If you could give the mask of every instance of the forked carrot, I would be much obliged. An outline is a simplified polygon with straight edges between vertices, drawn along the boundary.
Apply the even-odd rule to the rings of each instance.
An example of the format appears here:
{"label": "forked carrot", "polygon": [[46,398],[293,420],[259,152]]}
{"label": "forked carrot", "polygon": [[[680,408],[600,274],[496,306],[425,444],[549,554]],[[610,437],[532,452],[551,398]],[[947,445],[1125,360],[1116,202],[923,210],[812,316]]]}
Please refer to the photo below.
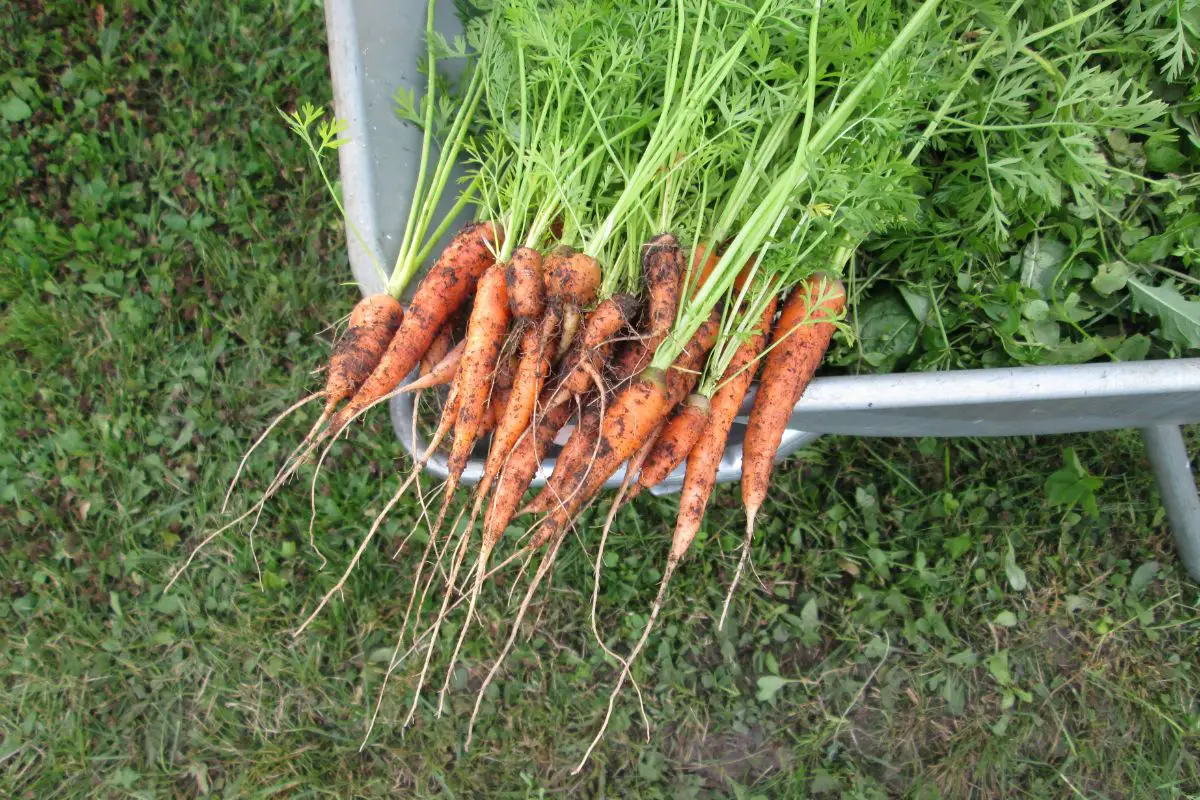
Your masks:
{"label": "forked carrot", "polygon": [[580,310],[594,302],[601,283],[601,272],[599,263],[593,258],[583,253],[578,252],[562,244],[552,254],[545,266],[546,291],[551,313],[555,315],[560,336],[558,352],[566,352],[573,340],[579,324]]}
{"label": "forked carrot", "polygon": [[602,302],[588,315],[582,335],[571,349],[564,355],[563,376],[549,405],[553,407],[587,391],[592,386],[591,373],[602,370],[610,355],[614,337],[624,328],[629,326],[637,309],[637,299],[627,294],[614,294]]}

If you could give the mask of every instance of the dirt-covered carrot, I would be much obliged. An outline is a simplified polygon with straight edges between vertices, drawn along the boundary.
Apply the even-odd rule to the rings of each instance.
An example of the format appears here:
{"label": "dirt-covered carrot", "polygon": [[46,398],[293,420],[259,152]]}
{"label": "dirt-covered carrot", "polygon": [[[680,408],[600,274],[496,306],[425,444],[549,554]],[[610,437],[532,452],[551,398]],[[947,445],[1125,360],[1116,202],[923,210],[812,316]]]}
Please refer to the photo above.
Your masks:
{"label": "dirt-covered carrot", "polygon": [[574,411],[569,405],[563,405],[548,411],[539,420],[535,427],[528,428],[518,441],[503,467],[498,478],[485,516],[483,541],[494,546],[513,517],[522,497],[528,488],[551,441]]}
{"label": "dirt-covered carrot", "polygon": [[741,491],[747,522],[746,541],[752,540],[756,515],[766,498],[775,455],[793,408],[818,368],[835,330],[835,321],[845,305],[846,295],[842,282],[823,274],[816,274],[794,288],[784,305],[772,335],[771,348],[766,355],[757,395],[749,419],[743,445],[743,465]]}
{"label": "dirt-covered carrot", "polygon": [[401,391],[405,393],[420,391],[449,384],[453,381],[461,360],[465,346],[466,340],[461,340],[434,365],[422,374],[417,379],[402,387]]}
{"label": "dirt-covered carrot", "polygon": [[613,340],[624,329],[629,327],[633,316],[637,310],[637,299],[630,295],[618,293],[611,296],[600,303],[588,316],[582,333],[575,345],[564,357],[564,374],[550,403],[551,407],[567,401],[572,397],[587,391],[593,386],[593,375],[601,371],[611,352]]}
{"label": "dirt-covered carrot", "polygon": [[[542,513],[568,502],[578,494],[591,465],[596,449],[596,434],[599,424],[599,408],[593,404],[583,416],[579,424],[565,445],[549,481],[543,489],[520,513]],[[719,317],[714,313],[685,347],[676,362],[666,373],[667,407],[671,410],[683,400],[696,384],[706,356],[715,343],[719,328]],[[614,376],[619,383],[625,379],[626,371],[648,359],[647,352],[634,347],[624,353]]]}
{"label": "dirt-covered carrot", "polygon": [[459,400],[453,427],[454,437],[447,463],[449,472],[445,493],[448,498],[452,493],[480,434],[479,428],[486,412],[492,383],[489,379],[496,369],[509,325],[510,315],[504,269],[496,263],[480,278],[468,325],[464,351],[455,380]]}
{"label": "dirt-covered carrot", "polygon": [[588,464],[594,456],[601,418],[601,404],[597,396],[582,413],[578,422],[560,451],[555,461],[554,469],[542,490],[527,504],[516,512],[518,516],[544,513],[556,505],[567,501],[580,482]]}
{"label": "dirt-covered carrot", "polygon": [[649,317],[648,334],[652,341],[661,341],[668,333],[674,321],[678,307],[681,289],[680,285],[683,258],[678,239],[672,233],[663,233],[653,238],[646,244],[642,258],[643,278],[646,284]]}
{"label": "dirt-covered carrot", "polygon": [[514,377],[512,390],[504,415],[499,422],[492,440],[483,475],[476,491],[480,499],[486,495],[517,439],[528,426],[533,416],[535,406],[550,367],[549,361],[541,350],[542,342],[542,328],[537,324],[545,309],[545,297],[540,254],[531,248],[519,247],[514,252],[506,271],[506,277],[510,307],[521,331],[520,354]]}
{"label": "dirt-covered carrot", "polygon": [[660,483],[685,460],[709,422],[712,406],[709,398],[701,394],[693,393],[687,397],[679,409],[667,423],[654,442],[653,447],[642,464],[636,483],[632,485],[625,498],[626,502],[633,500],[643,490],[652,488]]}
{"label": "dirt-covered carrot", "polygon": [[381,293],[368,296],[356,304],[350,315],[347,330],[339,340],[331,356],[325,391],[325,413],[331,413],[341,402],[354,394],[376,367],[404,318],[403,308],[399,302],[389,294]]}
{"label": "dirt-covered carrot", "polygon": [[550,301],[550,309],[557,319],[560,336],[558,352],[565,352],[572,342],[579,325],[581,309],[593,303],[601,282],[601,272],[599,262],[593,257],[581,252],[576,252],[566,245],[556,248],[555,256],[545,267],[546,294]]}
{"label": "dirt-covered carrot", "polygon": [[668,413],[668,394],[665,375],[661,370],[651,367],[643,371],[626,387],[617,393],[602,419],[596,449],[596,457],[590,463],[582,481],[569,502],[561,503],[552,509],[543,525],[534,536],[530,546],[536,548],[565,531],[585,499],[589,499],[617,469],[622,463],[636,452]]}
{"label": "dirt-covered carrot", "polygon": [[438,331],[473,292],[480,277],[494,262],[492,252],[497,234],[496,226],[488,222],[467,225],[453,237],[419,285],[400,326],[378,365],[345,407],[334,416],[330,426],[335,432],[343,427],[353,416],[379,398],[395,389],[412,370],[429,347]]}
{"label": "dirt-covered carrot", "polygon": [[455,346],[453,339],[452,322],[447,322],[440,329],[424,355],[420,358],[419,375],[423,377],[435,368],[451,351]]}

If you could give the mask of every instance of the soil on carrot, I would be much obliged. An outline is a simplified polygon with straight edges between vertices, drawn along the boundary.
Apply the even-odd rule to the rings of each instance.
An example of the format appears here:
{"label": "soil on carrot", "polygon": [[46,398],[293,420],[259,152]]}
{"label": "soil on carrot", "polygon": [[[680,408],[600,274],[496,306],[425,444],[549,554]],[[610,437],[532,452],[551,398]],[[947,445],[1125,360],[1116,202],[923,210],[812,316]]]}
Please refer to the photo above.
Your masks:
{"label": "soil on carrot", "polygon": [[[329,565],[308,548],[309,470],[271,502],[252,543],[234,532],[205,554],[167,596],[160,590],[193,541],[222,521],[219,502],[241,454],[270,418],[324,382],[301,367],[327,360],[335,322],[354,306],[342,228],[298,143],[273,110],[330,96],[322,10],[313,4],[112,3],[88,6],[52,0],[0,9],[4,82],[0,84],[0,292],[0,440],[0,512],[0,796],[283,796],[316,789],[341,796],[837,797],[1176,796],[1200,792],[1199,593],[1181,570],[1136,433],[991,441],[823,439],[779,468],[725,632],[714,629],[742,541],[738,486],[719,486],[708,518],[679,572],[636,672],[654,734],[647,743],[632,688],[620,700],[607,738],[581,776],[569,775],[600,721],[617,669],[592,638],[588,616],[592,566],[604,504],[584,513],[532,607],[512,657],[489,689],[469,754],[460,749],[475,690],[508,634],[516,567],[485,587],[440,720],[429,697],[406,736],[400,732],[418,662],[396,670],[369,745],[358,748],[388,661],[421,546],[396,547],[422,516],[415,497],[404,499],[338,598],[297,642],[288,634],[336,581],[408,462],[382,409],[351,428],[317,483],[315,541]],[[597,622],[610,647],[628,653],[659,584],[677,499],[646,495],[620,512],[607,544]],[[233,510],[243,511],[314,417],[289,420],[254,456]],[[498,565],[516,550],[520,520],[492,558]],[[441,637],[452,644],[462,620],[449,620]]]}

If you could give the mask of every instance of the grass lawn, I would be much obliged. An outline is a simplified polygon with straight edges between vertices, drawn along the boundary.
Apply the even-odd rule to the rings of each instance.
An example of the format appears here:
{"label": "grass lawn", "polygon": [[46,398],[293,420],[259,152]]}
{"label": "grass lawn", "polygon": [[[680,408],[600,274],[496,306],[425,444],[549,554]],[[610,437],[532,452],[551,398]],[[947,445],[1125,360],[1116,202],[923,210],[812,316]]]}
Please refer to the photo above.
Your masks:
{"label": "grass lawn", "polygon": [[[111,0],[101,5],[29,0],[0,7],[0,329],[0,796],[536,796],[568,793],[622,797],[1172,797],[1200,791],[1200,593],[1179,567],[1136,433],[998,440],[823,440],[780,468],[730,629],[714,629],[742,529],[736,487],[722,487],[637,671],[654,734],[647,744],[631,691],[620,700],[611,733],[581,776],[569,775],[599,722],[616,672],[593,639],[588,615],[597,512],[566,547],[516,649],[486,699],[471,752],[461,750],[475,689],[506,636],[515,571],[502,573],[481,599],[483,622],[468,639],[446,716],[435,720],[436,693],[426,692],[414,727],[402,734],[416,665],[405,664],[389,686],[373,737],[359,749],[411,586],[415,553],[390,556],[418,517],[415,503],[400,506],[337,600],[298,641],[289,632],[335,582],[406,463],[383,413],[370,418],[331,456],[317,496],[316,542],[328,564],[309,548],[307,482],[296,483],[269,505],[252,544],[240,529],[217,541],[167,596],[161,588],[194,543],[220,521],[220,498],[244,448],[270,418],[319,383],[309,371],[329,351],[330,327],[354,302],[339,219],[275,109],[330,98],[321,7],[307,0],[231,4]],[[611,646],[629,650],[655,592],[676,501],[649,497],[622,511],[606,557],[598,621]],[[243,509],[310,420],[296,419],[262,448],[234,505]],[[442,664],[461,618],[443,629]]]}

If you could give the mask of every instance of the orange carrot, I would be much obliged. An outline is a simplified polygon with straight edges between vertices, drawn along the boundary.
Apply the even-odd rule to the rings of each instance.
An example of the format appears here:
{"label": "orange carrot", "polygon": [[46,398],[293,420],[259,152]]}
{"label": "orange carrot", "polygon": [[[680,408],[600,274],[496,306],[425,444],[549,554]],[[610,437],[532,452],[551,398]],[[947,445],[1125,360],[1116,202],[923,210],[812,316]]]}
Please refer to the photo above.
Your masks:
{"label": "orange carrot", "polygon": [[654,445],[642,465],[637,481],[626,495],[625,502],[631,501],[643,490],[652,488],[660,483],[686,459],[709,422],[712,407],[710,399],[704,395],[693,393],[686,398],[679,411],[670,419],[654,441]]}
{"label": "orange carrot", "polygon": [[410,393],[448,384],[453,381],[460,364],[466,342],[465,338],[457,343],[436,365],[412,382],[402,387],[401,392]]}
{"label": "orange carrot", "polygon": [[687,457],[687,465],[678,518],[663,576],[648,619],[641,636],[623,665],[619,680],[610,695],[606,714],[600,728],[576,770],[580,769],[604,735],[618,696],[633,664],[645,644],[661,610],[670,580],[698,531],[715,482],[716,473],[729,431],[754,374],[751,365],[762,351],[775,307],[773,300],[764,312],[754,334],[736,350],[722,378],[722,384],[714,395],[708,420]]}
{"label": "orange carrot", "polygon": [[774,328],[771,349],[766,356],[757,396],[750,414],[743,445],[742,496],[747,518],[747,541],[752,538],[755,518],[766,497],[774,458],[793,408],[818,368],[835,330],[834,321],[845,306],[845,290],[841,282],[823,274],[816,274],[793,289]]}
{"label": "orange carrot", "polygon": [[615,294],[602,302],[590,313],[581,338],[564,358],[564,374],[550,403],[554,406],[588,390],[592,385],[592,375],[601,370],[611,351],[612,339],[624,328],[628,326],[637,307],[636,297],[626,294]]}
{"label": "orange carrot", "polygon": [[531,249],[519,246],[514,252],[506,273],[511,310],[523,328],[520,344],[520,355],[513,381],[513,390],[504,415],[499,421],[491,443],[483,475],[476,491],[478,502],[486,495],[518,438],[530,423],[543,384],[550,371],[549,359],[541,352],[543,328],[537,324],[538,317],[543,316],[545,295],[540,254]]}
{"label": "orange carrot", "polygon": [[541,255],[537,251],[527,247],[521,246],[514,249],[505,271],[506,286],[512,315],[519,320],[526,322],[533,322],[540,318],[544,312],[546,295]]}
{"label": "orange carrot", "polygon": [[591,498],[624,461],[634,454],[668,413],[666,377],[662,370],[651,367],[644,370],[626,387],[617,393],[602,419],[596,450],[596,458],[591,462],[582,482],[569,502],[560,504],[551,510],[543,526],[534,536],[530,546],[536,548],[562,535],[585,501]]}
{"label": "orange carrot", "polygon": [[439,330],[426,352],[421,358],[419,364],[419,375],[423,377],[435,368],[455,347],[451,322],[447,322]]}
{"label": "orange carrot", "polygon": [[[551,477],[541,492],[518,513],[542,513],[562,504],[579,493],[584,476],[589,472],[589,463],[595,450],[596,432],[599,426],[599,410],[593,406],[583,415],[579,424],[563,448]],[[666,381],[668,410],[679,404],[691,391],[699,377],[704,359],[715,343],[719,329],[720,315],[715,311],[685,347],[676,362],[666,373]],[[624,352],[615,376],[620,383],[629,373],[624,371],[637,365],[644,357],[647,362],[653,354],[649,349],[642,351],[635,345]]]}
{"label": "orange carrot", "polygon": [[335,435],[355,415],[397,387],[428,349],[437,332],[470,295],[483,272],[493,263],[492,248],[498,239],[498,227],[492,223],[484,222],[466,226],[456,234],[420,283],[399,328],[376,367],[348,403],[331,421],[330,428]]}
{"label": "orange carrot", "polygon": [[530,427],[522,434],[499,474],[484,522],[483,543],[490,548],[498,542],[513,516],[521,499],[533,478],[549,444],[570,416],[573,410],[570,405],[563,405],[546,412],[535,427]]}
{"label": "orange carrot", "polygon": [[683,257],[678,240],[673,234],[665,233],[652,238],[646,245],[642,256],[643,276],[647,286],[649,321],[648,334],[652,340],[661,341],[669,332],[674,321],[679,301]]}
{"label": "orange carrot", "polygon": [[510,317],[504,270],[499,264],[489,268],[480,279],[467,329],[465,348],[455,380],[459,401],[454,424],[454,438],[447,464],[450,475],[445,490],[445,497],[450,498],[480,433],[479,428],[487,407],[491,384],[488,378],[499,363],[502,348]]}
{"label": "orange carrot", "polygon": [[579,323],[580,309],[594,302],[601,280],[600,266],[594,258],[564,245],[556,248],[545,267],[546,292],[551,310],[558,322],[557,327],[561,334],[558,352],[565,352],[572,342]]}
{"label": "orange carrot", "polygon": [[381,293],[368,296],[357,303],[350,315],[348,328],[336,345],[330,359],[325,392],[325,414],[331,414],[336,406],[354,394],[376,367],[404,318],[403,308],[390,294]]}
{"label": "orange carrot", "polygon": [[706,282],[720,260],[720,256],[716,251],[703,244],[697,243],[694,250],[691,268],[687,277],[687,291],[690,299],[694,299],[698,291]]}
{"label": "orange carrot", "polygon": [[673,408],[683,401],[696,385],[701,375],[706,358],[716,343],[720,328],[720,311],[714,311],[707,320],[703,323],[667,372],[669,408]]}
{"label": "orange carrot", "polygon": [[[578,422],[557,456],[552,474],[543,488],[530,502],[516,512],[517,516],[547,512],[556,505],[565,502],[579,484],[596,448],[596,438],[599,432],[601,416],[599,401],[593,401],[582,413]],[[570,407],[566,404],[553,408]]]}

